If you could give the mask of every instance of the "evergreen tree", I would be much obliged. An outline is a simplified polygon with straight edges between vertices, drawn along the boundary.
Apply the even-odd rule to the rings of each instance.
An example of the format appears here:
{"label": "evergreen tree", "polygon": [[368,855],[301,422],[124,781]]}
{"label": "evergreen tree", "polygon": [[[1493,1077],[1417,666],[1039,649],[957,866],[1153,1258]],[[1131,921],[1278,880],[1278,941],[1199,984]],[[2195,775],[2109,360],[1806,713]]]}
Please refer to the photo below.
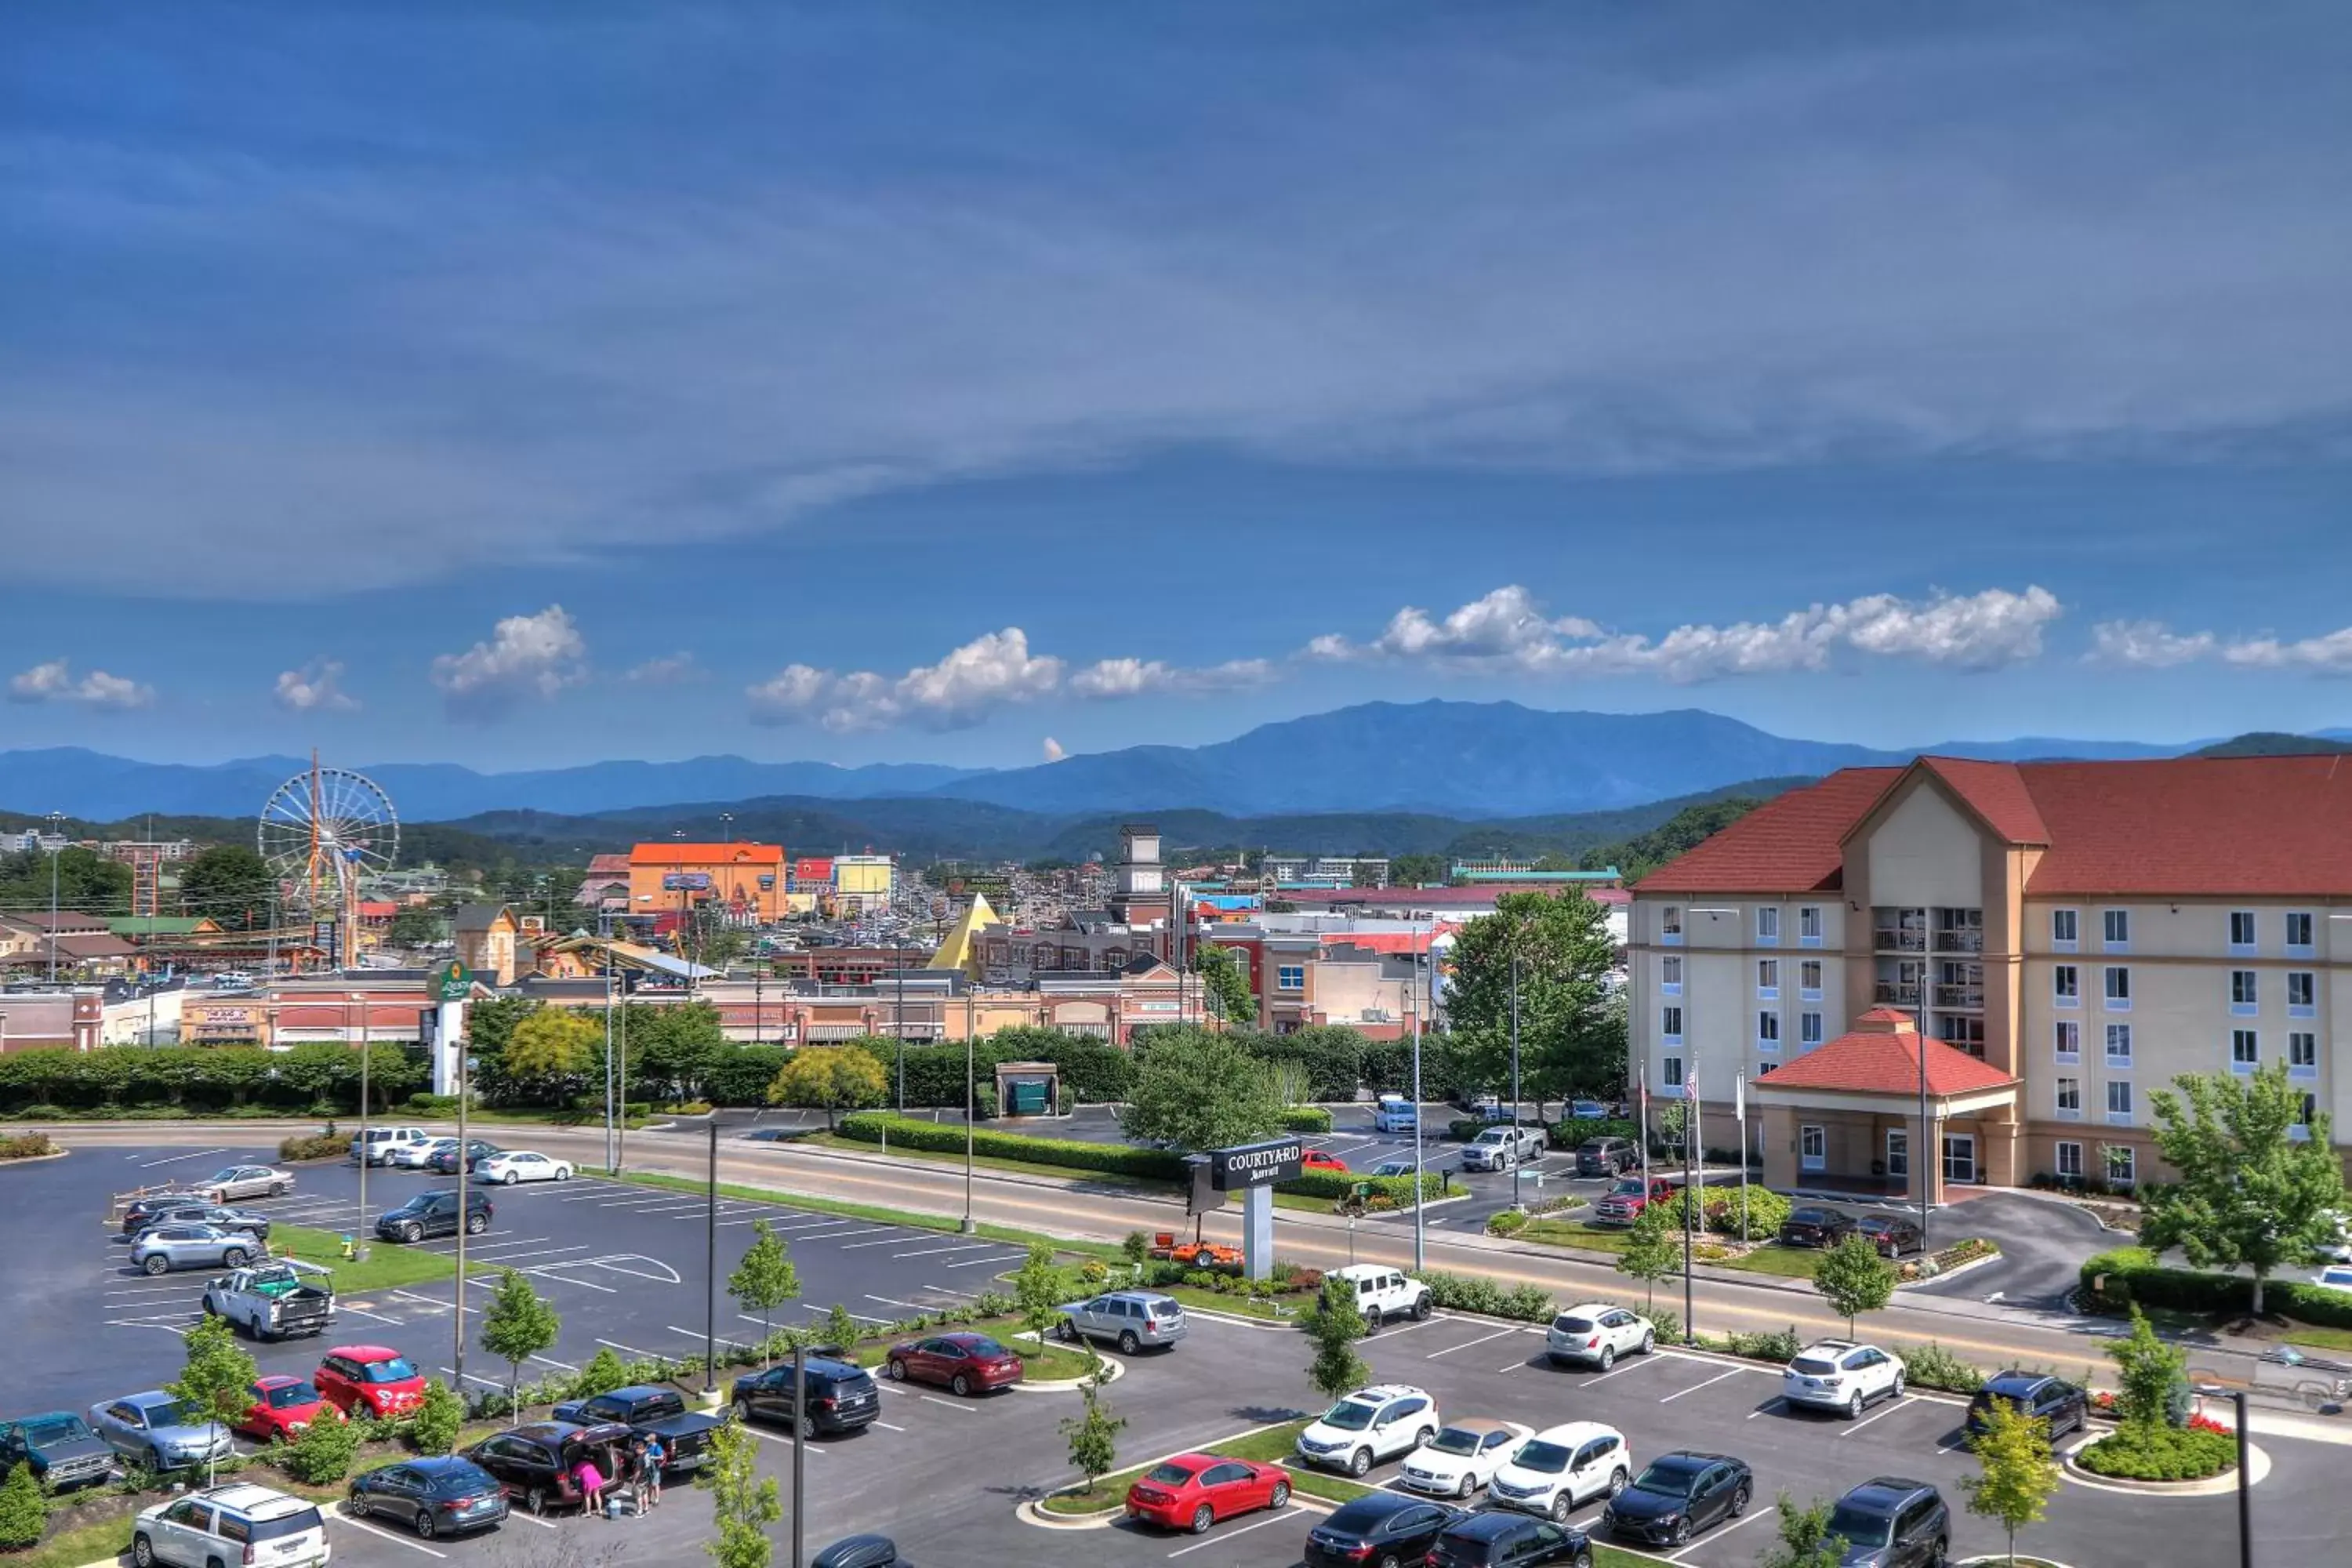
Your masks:
{"label": "evergreen tree", "polygon": [[41,1489],[26,1463],[17,1463],[9,1472],[4,1483],[0,1483],[0,1552],[27,1549],[39,1542],[46,1529],[46,1509]]}

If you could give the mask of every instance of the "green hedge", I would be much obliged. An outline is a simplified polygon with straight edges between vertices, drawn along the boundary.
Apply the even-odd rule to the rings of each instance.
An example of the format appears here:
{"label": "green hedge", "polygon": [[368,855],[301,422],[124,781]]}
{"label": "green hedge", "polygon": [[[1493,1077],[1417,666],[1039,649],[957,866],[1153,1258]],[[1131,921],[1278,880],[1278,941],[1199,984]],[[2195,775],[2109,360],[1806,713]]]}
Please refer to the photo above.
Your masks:
{"label": "green hedge", "polygon": [[[2252,1310],[2252,1281],[2249,1277],[2163,1267],[2147,1247],[2124,1247],[2094,1256],[2081,1264],[2079,1301],[2086,1309],[2122,1315],[2133,1303],[2202,1313],[2244,1315]],[[2274,1276],[2264,1285],[2265,1310],[2315,1326],[2352,1328],[2352,1293]]]}
{"label": "green hedge", "polygon": [[2181,1481],[2201,1479],[2223,1474],[2236,1464],[2236,1440],[2233,1433],[2145,1424],[2126,1425],[2083,1449],[2075,1458],[2082,1467],[2098,1475],[2147,1481]]}
{"label": "green hedge", "polygon": [[1282,1126],[1285,1131],[1307,1133],[1328,1133],[1332,1130],[1333,1119],[1330,1110],[1318,1107],[1297,1107],[1285,1111],[1282,1116]]}
{"label": "green hedge", "polygon": [[[1039,1137],[987,1130],[975,1130],[971,1135],[974,1154],[1084,1171],[1092,1171],[1174,1182],[1186,1179],[1187,1172],[1181,1155],[1160,1150]],[[861,1112],[843,1118],[837,1129],[842,1135],[859,1142],[881,1144],[887,1130],[888,1142],[906,1148],[962,1153],[967,1137],[962,1126],[900,1117],[886,1112]]]}
{"label": "green hedge", "polygon": [[[67,1112],[103,1110],[210,1114],[246,1105],[266,1110],[343,1113],[358,1110],[361,1072],[359,1048],[336,1043],[308,1043],[281,1053],[247,1046],[103,1047],[86,1052],[48,1048],[0,1053],[0,1114],[13,1114],[47,1105]],[[429,1067],[421,1049],[378,1042],[368,1052],[371,1096],[380,1108],[388,1108],[429,1087]]]}
{"label": "green hedge", "polygon": [[1429,1287],[1433,1307],[1528,1322],[1549,1323],[1558,1310],[1551,1295],[1530,1284],[1505,1289],[1486,1277],[1453,1274],[1438,1270],[1424,1270],[1411,1275]]}
{"label": "green hedge", "polygon": [[1557,1150],[1572,1150],[1589,1139],[1610,1136],[1633,1141],[1639,1137],[1638,1124],[1630,1120],[1570,1118],[1551,1124],[1548,1130],[1550,1146]]}

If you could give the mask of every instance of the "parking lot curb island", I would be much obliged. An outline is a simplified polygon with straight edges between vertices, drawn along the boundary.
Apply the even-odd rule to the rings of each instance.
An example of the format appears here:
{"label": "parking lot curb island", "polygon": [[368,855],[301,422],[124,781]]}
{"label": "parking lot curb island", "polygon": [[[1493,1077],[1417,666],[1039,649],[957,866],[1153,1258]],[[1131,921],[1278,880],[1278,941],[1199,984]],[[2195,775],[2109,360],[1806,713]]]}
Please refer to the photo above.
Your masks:
{"label": "parking lot curb island", "polygon": [[[2078,1466],[2077,1455],[2106,1433],[2092,1433],[2068,1447],[2063,1458],[2063,1476],[2071,1484],[2126,1495],[2150,1497],[2200,1498],[2235,1492],[2240,1479],[2234,1467],[2220,1475],[2195,1481],[2143,1481],[2099,1476]],[[2258,1486],[2266,1479],[2271,1468],[2270,1457],[2261,1446],[2248,1443],[2249,1486]]]}
{"label": "parking lot curb island", "polygon": [[[1082,1390],[1094,1378],[1090,1376],[1073,1379],[1036,1381],[1024,1381],[1011,1385],[1014,1392],[1047,1394]],[[1116,1382],[1126,1373],[1123,1363],[1107,1357],[1098,1359],[1099,1376],[1104,1383]]]}

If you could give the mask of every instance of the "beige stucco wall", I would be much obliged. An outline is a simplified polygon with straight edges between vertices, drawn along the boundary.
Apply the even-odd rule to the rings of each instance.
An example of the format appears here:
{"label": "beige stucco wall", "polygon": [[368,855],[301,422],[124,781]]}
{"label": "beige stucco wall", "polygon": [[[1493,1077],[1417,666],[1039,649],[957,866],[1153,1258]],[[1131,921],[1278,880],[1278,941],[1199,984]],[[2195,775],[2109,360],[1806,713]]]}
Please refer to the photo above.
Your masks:
{"label": "beige stucco wall", "polygon": [[1975,826],[1934,788],[1921,779],[1887,809],[1868,838],[1869,881],[1873,901],[1877,906],[1981,908],[1985,884],[1982,837]]}

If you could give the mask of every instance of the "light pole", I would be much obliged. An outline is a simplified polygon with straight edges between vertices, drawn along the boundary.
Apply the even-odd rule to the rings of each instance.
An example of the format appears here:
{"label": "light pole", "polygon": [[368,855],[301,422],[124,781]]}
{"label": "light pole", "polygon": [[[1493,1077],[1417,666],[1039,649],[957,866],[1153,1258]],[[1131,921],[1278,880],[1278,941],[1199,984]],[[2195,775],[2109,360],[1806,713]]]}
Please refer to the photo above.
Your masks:
{"label": "light pole", "polygon": [[52,882],[48,939],[49,952],[47,970],[48,984],[53,990],[58,983],[59,904],[59,886],[58,868],[63,845],[61,825],[65,817],[61,812],[47,813],[46,819],[50,825],[50,849],[52,863]]}
{"label": "light pole", "polygon": [[[1684,1012],[1685,1051],[1683,1132],[1685,1182],[1681,1197],[1684,1223],[1685,1344],[1696,1344],[1693,1268],[1696,1240],[1695,1217],[1701,1205],[1692,1194],[1698,1178],[1694,1167],[1694,1151],[1698,1150],[1704,1134],[1698,1077],[1697,1036],[1693,1025],[1697,973],[1692,955],[1685,955]],[[1692,908],[1685,914],[1708,916],[1712,920],[1739,912],[1732,908]]]}
{"label": "light pole", "polygon": [[365,1258],[366,1249],[364,1239],[368,1224],[367,1201],[367,1172],[372,1152],[367,1136],[369,1121],[370,1075],[368,1027],[365,992],[348,993],[348,1002],[358,1005],[360,1019],[360,1054],[362,1071],[360,1107],[360,1166],[358,1190],[359,1214],[353,1226],[353,1257],[355,1261]]}
{"label": "light pole", "polygon": [[976,1092],[976,1063],[974,1036],[974,998],[967,984],[965,991],[967,1066],[966,1128],[967,1131],[964,1194],[964,1211],[961,1228],[963,1235],[977,1234],[973,1205]]}
{"label": "light pole", "polygon": [[896,997],[894,1003],[893,1029],[896,1063],[896,1110],[902,1117],[906,1111],[904,1071],[905,1060],[904,1019],[905,950],[902,938],[895,948],[895,972]]}
{"label": "light pole", "polygon": [[605,1115],[604,1163],[607,1171],[616,1172],[617,1163],[614,1141],[614,971],[613,952],[608,935],[602,952],[604,973],[604,1106]]}
{"label": "light pole", "polygon": [[2250,1439],[2248,1429],[2247,1390],[2207,1384],[2195,1386],[2194,1392],[2203,1397],[2226,1397],[2233,1403],[2235,1418],[2238,1534],[2240,1568],[2252,1568],[2251,1517]]}
{"label": "light pole", "polygon": [[1421,991],[1423,962],[1433,956],[1425,943],[1423,950],[1414,955],[1413,979],[1406,998],[1412,1008],[1412,1119],[1414,1143],[1415,1197],[1414,1207],[1414,1270],[1425,1270],[1424,1196],[1422,1184],[1424,1177],[1424,1148],[1420,1121],[1422,1110],[1422,1031],[1426,993]]}
{"label": "light pole", "polygon": [[[1509,1005],[1510,1012],[1511,1082],[1513,1108],[1512,1124],[1515,1142],[1519,1124],[1521,1110],[1520,1103],[1519,980],[1519,962],[1515,940],[1511,963]],[[1523,1212],[1520,1189],[1521,1163],[1515,1152],[1512,1160],[1512,1208]]]}
{"label": "light pole", "polygon": [[731,844],[731,826],[735,814],[721,811],[719,815],[722,825],[722,838],[724,843]]}

